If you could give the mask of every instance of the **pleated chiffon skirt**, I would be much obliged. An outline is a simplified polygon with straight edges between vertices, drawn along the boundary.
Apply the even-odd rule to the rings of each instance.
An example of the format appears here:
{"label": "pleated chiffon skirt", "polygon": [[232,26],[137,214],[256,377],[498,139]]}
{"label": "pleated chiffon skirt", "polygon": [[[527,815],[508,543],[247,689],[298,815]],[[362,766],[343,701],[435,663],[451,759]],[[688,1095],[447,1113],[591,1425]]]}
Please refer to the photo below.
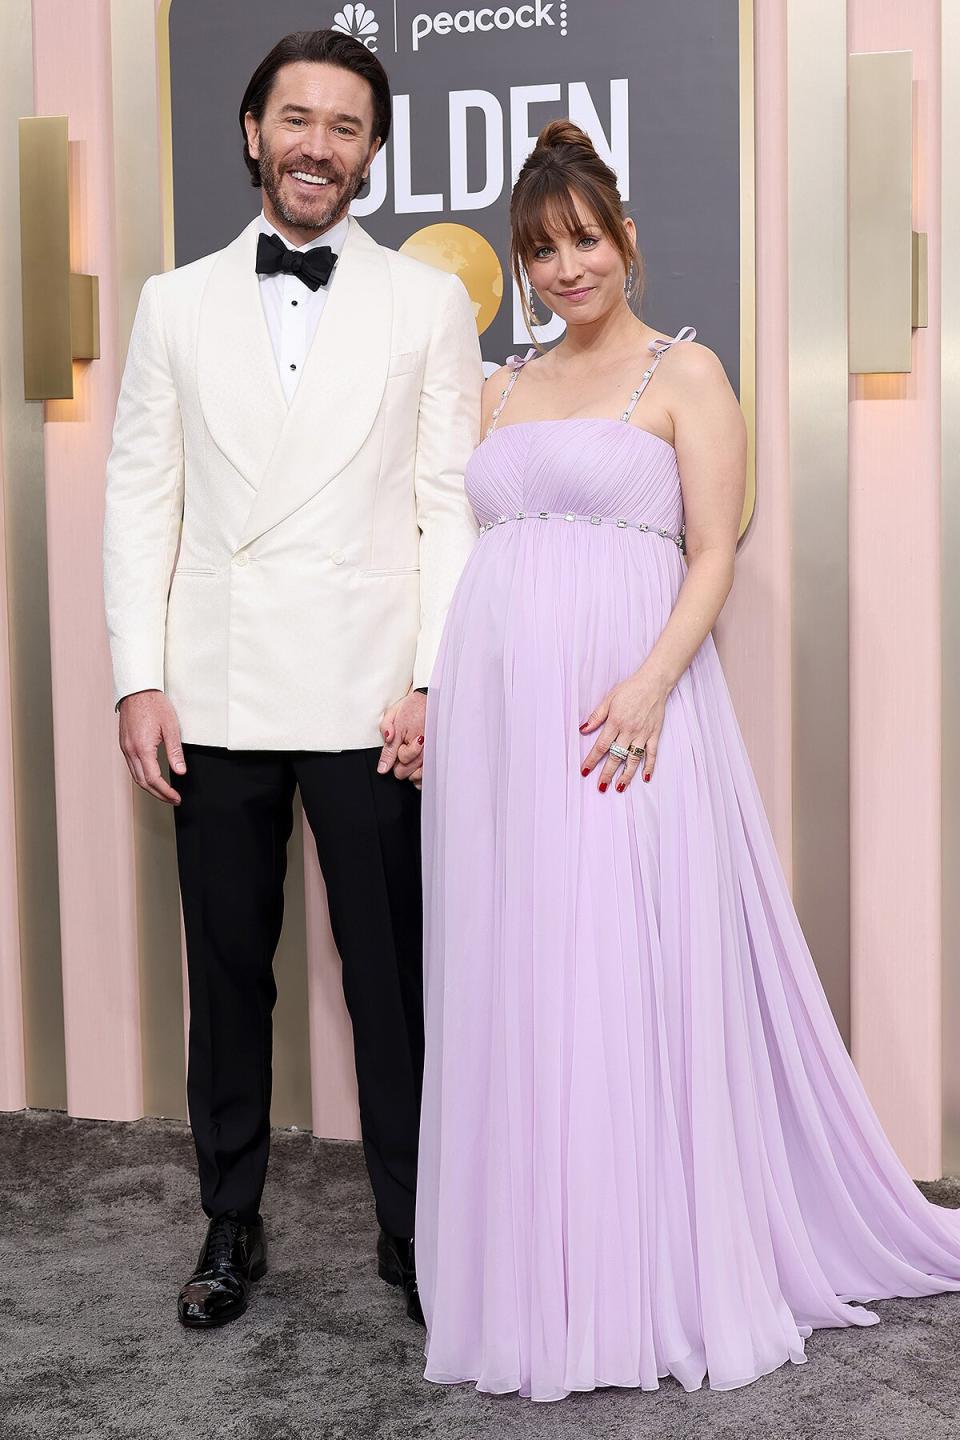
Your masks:
{"label": "pleated chiffon skirt", "polygon": [[[816,1327],[876,1324],[878,1317],[855,1302],[960,1289],[960,1217],[925,1201],[887,1142],[839,1035],[791,903],[712,639],[708,637],[669,698],[653,781],[602,794],[579,770],[594,741],[578,728],[608,690],[640,666],[668,620],[686,571],[679,549],[656,533],[534,517],[500,524],[479,539],[455,595],[429,697],[424,799],[426,1053],[416,1239],[420,1287],[427,1324],[426,1378],[548,1400],[606,1385],[654,1388],[668,1375],[688,1389],[741,1387],[788,1361],[804,1362],[804,1341]],[[477,450],[466,479],[480,519],[521,511],[622,517],[674,530],[682,517],[676,459],[667,443],[634,427],[587,420],[507,425]]]}

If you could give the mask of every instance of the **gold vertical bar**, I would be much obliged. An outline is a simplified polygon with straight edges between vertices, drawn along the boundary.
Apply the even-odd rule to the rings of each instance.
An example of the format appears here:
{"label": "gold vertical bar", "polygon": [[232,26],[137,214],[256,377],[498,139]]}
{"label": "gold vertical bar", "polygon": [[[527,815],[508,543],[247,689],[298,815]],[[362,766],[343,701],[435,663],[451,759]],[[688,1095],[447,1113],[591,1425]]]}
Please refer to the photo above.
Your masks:
{"label": "gold vertical bar", "polygon": [[950,0],[941,6],[941,514],[942,733],[941,754],[942,1058],[943,1166],[946,1174],[960,1175],[960,1009],[960,810],[960,543],[960,168],[956,162],[960,149],[960,8]]}
{"label": "gold vertical bar", "polygon": [[171,0],[159,0],[156,17],[158,70],[158,100],[159,104],[163,243],[163,267],[166,271],[175,267],[175,256],[172,123],[172,89],[169,33]]}
{"label": "gold vertical bar", "polygon": [[[125,353],[140,292],[146,277],[163,269],[160,179],[162,165],[157,100],[157,34],[154,0],[111,0],[111,30],[115,192],[120,199],[116,220],[120,346]],[[136,866],[141,1046],[145,1113],[176,1118],[186,1117],[183,990],[179,898],[174,835],[169,812],[140,790],[134,789],[134,837]],[[123,202],[136,195],[137,205]]]}
{"label": "gold vertical bar", "polygon": [[911,369],[911,323],[913,280],[912,251],[912,51],[892,51],[849,55],[848,125],[849,285],[849,361],[851,373],[904,373]]}
{"label": "gold vertical bar", "polygon": [[843,0],[787,0],[788,81],[789,424],[792,550],[793,836],[795,904],[840,1031],[848,1038],[850,1021],[849,696],[847,463],[848,421],[846,165],[846,6]]}
{"label": "gold vertical bar", "polygon": [[20,155],[21,257],[25,399],[36,400],[73,397],[72,349],[71,342],[68,166],[68,142],[67,117],[28,117],[19,121]]}
{"label": "gold vertical bar", "polygon": [[912,232],[912,308],[911,323],[914,328],[926,328],[928,324],[928,253],[927,234],[923,232]]}
{"label": "gold vertical bar", "polygon": [[71,274],[69,278],[71,355],[73,359],[84,360],[98,359],[100,355],[99,292],[99,277],[82,274]]}
{"label": "gold vertical bar", "polygon": [[746,489],[739,533],[742,538],[749,525],[756,505],[756,232],[754,0],[739,0],[740,168],[740,404],[746,421],[747,435]]}

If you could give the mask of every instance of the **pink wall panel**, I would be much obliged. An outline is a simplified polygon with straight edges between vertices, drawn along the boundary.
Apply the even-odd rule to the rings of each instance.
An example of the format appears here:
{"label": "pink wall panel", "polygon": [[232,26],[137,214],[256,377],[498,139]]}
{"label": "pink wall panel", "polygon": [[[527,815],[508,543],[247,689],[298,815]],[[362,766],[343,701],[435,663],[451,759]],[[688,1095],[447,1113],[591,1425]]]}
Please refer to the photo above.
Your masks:
{"label": "pink wall panel", "polygon": [[2,473],[0,475],[0,1111],[20,1109],[26,1104],[19,929],[12,724],[9,654]]}
{"label": "pink wall panel", "polygon": [[849,50],[912,50],[914,82],[914,227],[929,234],[929,328],[914,332],[912,373],[905,376],[859,378],[851,383],[850,436],[850,501],[852,1054],[891,1141],[915,1178],[940,1175],[940,670],[939,165],[939,5],[932,0],[907,5],[901,0],[849,0]]}
{"label": "pink wall panel", "polygon": [[101,559],[104,475],[119,379],[114,204],[109,0],[66,6],[56,0],[34,0],[35,112],[68,115],[71,142],[72,260],[76,269],[99,275],[102,359],[77,369],[76,399],[46,406],[45,452],[52,671],[68,1106],[72,1113],[94,1118],[137,1118],[142,1112],[138,969],[130,782],[117,747],[102,597]]}
{"label": "pink wall panel", "polygon": [[791,751],[790,506],[788,450],[787,249],[786,25],[782,4],[757,5],[755,20],[755,84],[757,280],[757,501],[752,523],[739,548],[735,584],[716,628],[716,636],[732,696],[781,859],[789,878],[791,862]]}

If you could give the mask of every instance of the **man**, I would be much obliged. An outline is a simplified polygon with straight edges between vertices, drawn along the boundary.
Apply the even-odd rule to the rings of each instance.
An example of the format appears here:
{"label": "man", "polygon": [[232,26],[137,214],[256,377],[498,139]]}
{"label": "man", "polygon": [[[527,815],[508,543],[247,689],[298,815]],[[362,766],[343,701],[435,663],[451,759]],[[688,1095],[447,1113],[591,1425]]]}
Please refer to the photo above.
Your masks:
{"label": "man", "polygon": [[[481,371],[473,309],[459,280],[378,246],[347,213],[390,129],[388,80],[377,58],[349,36],[317,30],[288,36],[263,60],[239,110],[251,180],[263,188],[263,213],[225,250],[146,282],[131,339],[108,470],[104,584],[124,755],[137,784],[174,807],[190,988],[188,1097],[208,1231],[195,1272],[179,1294],[180,1321],[202,1329],[241,1315],[267,1260],[260,1204],[268,1157],[274,952],[281,928],[286,847],[297,787],[318,848],[354,1033],[363,1144],[380,1223],[379,1274],[405,1291],[408,1314],[421,1321],[413,1252],[415,1171],[422,1059],[419,783],[427,687],[447,604],[477,530],[463,492],[463,468],[477,436]],[[157,759],[162,744],[173,773],[166,784]]]}

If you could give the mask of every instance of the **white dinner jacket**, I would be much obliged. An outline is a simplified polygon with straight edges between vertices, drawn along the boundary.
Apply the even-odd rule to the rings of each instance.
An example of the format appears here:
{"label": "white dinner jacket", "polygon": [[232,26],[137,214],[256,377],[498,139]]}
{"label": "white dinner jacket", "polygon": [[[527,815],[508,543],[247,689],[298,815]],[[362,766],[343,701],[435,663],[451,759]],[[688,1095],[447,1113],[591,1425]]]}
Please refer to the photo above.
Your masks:
{"label": "white dinner jacket", "polygon": [[463,469],[478,438],[482,372],[473,306],[459,279],[380,246],[352,219],[330,294],[289,409],[281,387],[255,274],[256,220],[225,250],[146,281],[131,336],[108,466],[104,545],[106,606],[117,699],[135,691],[163,688],[176,708],[184,741],[238,749],[339,750],[377,745],[382,710],[416,686],[428,685],[447,607],[478,530],[463,489]]}

